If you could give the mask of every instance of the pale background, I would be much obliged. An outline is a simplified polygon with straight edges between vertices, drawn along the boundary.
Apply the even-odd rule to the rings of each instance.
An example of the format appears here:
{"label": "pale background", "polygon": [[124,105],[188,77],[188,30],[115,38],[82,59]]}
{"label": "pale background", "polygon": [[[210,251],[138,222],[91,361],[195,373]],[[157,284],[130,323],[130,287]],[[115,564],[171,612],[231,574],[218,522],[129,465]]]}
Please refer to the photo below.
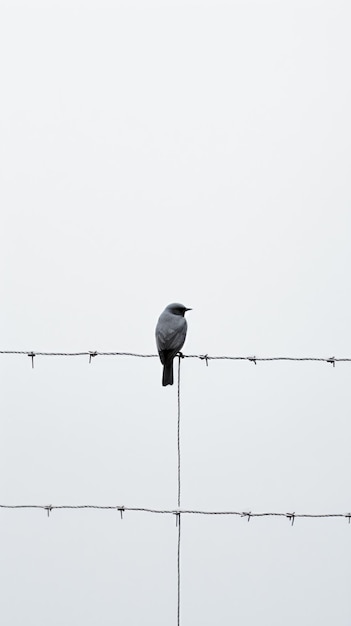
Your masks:
{"label": "pale background", "polygon": [[[351,357],[350,238],[350,110],[351,7],[348,1],[124,2],[73,1],[18,2],[0,2],[1,116],[0,168],[1,238],[1,349],[64,351],[95,350],[155,352],[154,329],[159,314],[167,303],[178,300],[191,308],[185,353],[226,355]],[[1,356],[0,502],[6,504],[116,504],[173,508],[177,505],[176,387],[162,389],[159,360],[105,357],[68,359],[36,357],[34,371],[27,356]],[[190,359],[182,362],[182,506],[192,508],[321,513],[350,512],[350,450],[351,364],[295,363],[205,362]],[[177,533],[174,517],[130,513],[71,511],[19,511],[0,510],[1,623],[5,626],[123,626],[176,624],[176,563]],[[346,520],[297,520],[292,528],[287,519],[186,518],[182,522],[182,626],[225,624],[350,626],[351,620],[350,579],[351,527]]]}

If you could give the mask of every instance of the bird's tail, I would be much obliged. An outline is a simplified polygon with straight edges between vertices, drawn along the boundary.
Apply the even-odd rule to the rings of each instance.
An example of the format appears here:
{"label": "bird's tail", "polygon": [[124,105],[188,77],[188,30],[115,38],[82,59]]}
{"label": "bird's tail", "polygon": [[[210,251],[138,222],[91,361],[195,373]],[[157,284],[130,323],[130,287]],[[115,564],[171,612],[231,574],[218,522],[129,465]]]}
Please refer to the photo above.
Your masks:
{"label": "bird's tail", "polygon": [[163,370],[162,385],[165,386],[169,385],[173,385],[174,380],[173,379],[173,359],[164,364]]}

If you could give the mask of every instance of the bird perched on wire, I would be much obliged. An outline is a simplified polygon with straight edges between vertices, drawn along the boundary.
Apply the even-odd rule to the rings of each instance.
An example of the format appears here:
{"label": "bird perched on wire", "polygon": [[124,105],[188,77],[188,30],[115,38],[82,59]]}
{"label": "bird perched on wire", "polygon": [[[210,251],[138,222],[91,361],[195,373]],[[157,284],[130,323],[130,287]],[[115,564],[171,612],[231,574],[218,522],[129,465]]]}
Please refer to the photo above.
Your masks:
{"label": "bird perched on wire", "polygon": [[162,386],[173,385],[173,359],[182,347],[185,341],[187,330],[187,322],[184,316],[186,311],[192,310],[179,303],[172,303],[167,306],[160,316],[156,328],[156,342],[159,355],[163,368]]}

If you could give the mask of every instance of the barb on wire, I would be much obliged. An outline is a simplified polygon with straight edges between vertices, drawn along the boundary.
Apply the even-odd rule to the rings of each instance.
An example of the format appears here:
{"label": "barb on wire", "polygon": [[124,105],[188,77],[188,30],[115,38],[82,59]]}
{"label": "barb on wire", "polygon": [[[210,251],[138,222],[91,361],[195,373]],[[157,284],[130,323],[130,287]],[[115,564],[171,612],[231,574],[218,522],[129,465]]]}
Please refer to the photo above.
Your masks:
{"label": "barb on wire", "polygon": [[207,368],[208,366],[208,361],[210,357],[209,358],[208,354],[203,354],[205,355],[199,355],[199,359],[204,360],[205,360]]}
{"label": "barb on wire", "polygon": [[172,516],[176,516],[177,525],[179,525],[180,515],[215,516],[229,516],[246,518],[249,522],[252,518],[275,517],[282,517],[287,519],[293,524],[296,519],[323,519],[342,518],[347,519],[349,524],[351,521],[351,512],[343,513],[307,513],[285,512],[257,512],[245,511],[223,510],[183,509],[182,508],[170,509],[128,506],[114,505],[98,505],[90,504],[68,505],[55,505],[51,504],[47,505],[33,504],[0,504],[0,509],[8,509],[12,510],[25,509],[37,509],[46,511],[48,515],[55,510],[80,510],[119,511],[122,518],[123,512],[137,512]]}
{"label": "barb on wire", "polygon": [[92,357],[93,358],[95,357],[99,354],[95,351],[90,351],[89,354],[89,364],[91,364]]}
{"label": "barb on wire", "polygon": [[252,514],[251,512],[244,512],[240,515],[243,517],[247,517],[247,521],[249,522]]}
{"label": "barb on wire", "polygon": [[294,524],[295,518],[296,517],[295,513],[287,513],[286,516],[289,520],[291,522],[291,526],[295,525]]}
{"label": "barb on wire", "polygon": [[123,512],[125,511],[125,507],[123,506],[118,506],[117,509],[120,513],[121,520],[123,520]]}

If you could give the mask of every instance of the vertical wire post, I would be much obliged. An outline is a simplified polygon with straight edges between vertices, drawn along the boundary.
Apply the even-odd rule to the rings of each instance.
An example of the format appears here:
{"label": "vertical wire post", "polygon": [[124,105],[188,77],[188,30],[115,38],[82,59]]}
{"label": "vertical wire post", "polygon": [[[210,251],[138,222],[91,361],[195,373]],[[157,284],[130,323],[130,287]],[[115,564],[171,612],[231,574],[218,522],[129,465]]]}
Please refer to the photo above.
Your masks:
{"label": "vertical wire post", "polygon": [[177,626],[180,626],[180,567],[181,545],[181,516],[179,512],[178,517],[178,540],[177,563],[177,582],[178,580],[177,589]]}
{"label": "vertical wire post", "polygon": [[178,356],[178,414],[177,437],[178,459],[178,508],[180,508],[181,498],[181,460],[180,437],[180,370],[181,356]]}
{"label": "vertical wire post", "polygon": [[[178,359],[178,399],[177,406],[178,410],[177,431],[178,462],[178,509],[180,509],[181,501],[181,459],[180,436],[180,369],[181,357],[179,354]],[[180,585],[181,581],[180,566],[181,544],[181,516],[179,511],[177,515],[178,529],[178,538],[177,561],[177,626],[180,626]]]}

